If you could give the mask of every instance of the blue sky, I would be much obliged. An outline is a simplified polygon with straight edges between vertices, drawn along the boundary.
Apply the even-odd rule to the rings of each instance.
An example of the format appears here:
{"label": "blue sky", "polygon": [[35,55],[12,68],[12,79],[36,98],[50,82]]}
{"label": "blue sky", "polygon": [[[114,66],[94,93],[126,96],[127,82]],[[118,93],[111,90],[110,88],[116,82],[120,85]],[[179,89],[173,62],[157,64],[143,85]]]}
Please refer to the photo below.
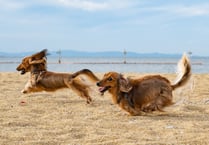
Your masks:
{"label": "blue sky", "polygon": [[190,51],[195,55],[209,56],[209,0],[120,0],[0,0],[0,51],[9,52],[34,51],[38,51],[47,47],[50,51],[62,49],[66,49],[83,51],[123,51],[123,50],[142,53],[149,53],[153,52],[166,53],[180,53]]}

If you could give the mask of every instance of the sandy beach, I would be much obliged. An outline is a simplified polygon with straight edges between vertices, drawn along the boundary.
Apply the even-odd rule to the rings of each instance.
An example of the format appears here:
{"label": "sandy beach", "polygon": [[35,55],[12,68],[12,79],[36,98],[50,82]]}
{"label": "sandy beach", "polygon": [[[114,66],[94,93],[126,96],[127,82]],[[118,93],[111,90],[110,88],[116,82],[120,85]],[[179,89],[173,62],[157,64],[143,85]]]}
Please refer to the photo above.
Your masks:
{"label": "sandy beach", "polygon": [[[119,107],[113,104],[110,96],[107,92],[104,96],[100,95],[96,86],[92,84],[92,90],[91,95],[93,99],[92,104],[86,104],[85,100],[76,95],[72,90],[66,89],[51,93],[44,92],[29,94],[21,94],[21,91],[28,79],[29,74],[21,75],[17,72],[1,72],[0,77],[0,145],[56,145],[60,144],[67,145],[132,145],[173,144],[178,145],[182,144],[193,145],[204,145],[209,144],[209,74],[194,74],[187,85],[173,92],[176,104],[171,107],[165,109],[167,112],[157,112],[141,115],[143,116],[129,116],[126,112],[122,111]],[[147,74],[128,73],[124,76],[140,77]],[[172,82],[175,78],[176,74],[160,74],[167,77]],[[95,73],[100,79],[104,73]]]}

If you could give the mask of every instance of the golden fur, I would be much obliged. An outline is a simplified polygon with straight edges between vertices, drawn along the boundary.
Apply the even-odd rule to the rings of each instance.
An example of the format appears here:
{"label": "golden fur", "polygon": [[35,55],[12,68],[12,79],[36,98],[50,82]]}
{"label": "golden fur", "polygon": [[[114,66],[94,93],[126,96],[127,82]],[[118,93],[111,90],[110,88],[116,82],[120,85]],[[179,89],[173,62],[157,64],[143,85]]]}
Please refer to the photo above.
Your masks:
{"label": "golden fur", "polygon": [[191,67],[190,62],[186,55],[184,55],[180,61],[178,67],[180,70],[178,74],[177,81],[173,84],[171,84],[169,80],[166,78],[162,76],[158,75],[150,75],[146,76],[136,79],[125,78],[120,74],[116,72],[109,72],[104,75],[103,79],[98,82],[96,86],[100,87],[100,92],[103,93],[108,90],[112,97],[113,102],[126,111],[131,115],[138,115],[142,112],[149,112],[159,110],[159,111],[163,111],[162,109],[165,107],[173,104],[172,97],[173,99],[172,91],[177,88],[183,86],[189,79],[191,75]]}
{"label": "golden fur", "polygon": [[25,87],[22,91],[22,93],[38,92],[43,91],[55,91],[59,89],[66,88],[70,88],[73,90],[80,96],[87,99],[87,103],[90,103],[92,100],[90,96],[89,95],[89,86],[82,80],[76,77],[82,74],[85,75],[93,81],[95,82],[99,80],[98,79],[90,70],[86,69],[81,70],[72,74],[66,73],[59,73],[47,71],[46,66],[46,60],[47,50],[43,50],[43,51],[37,53],[31,56],[25,57],[22,61],[17,68],[17,71],[21,71],[22,75],[26,73],[26,72],[30,72],[30,77]]}

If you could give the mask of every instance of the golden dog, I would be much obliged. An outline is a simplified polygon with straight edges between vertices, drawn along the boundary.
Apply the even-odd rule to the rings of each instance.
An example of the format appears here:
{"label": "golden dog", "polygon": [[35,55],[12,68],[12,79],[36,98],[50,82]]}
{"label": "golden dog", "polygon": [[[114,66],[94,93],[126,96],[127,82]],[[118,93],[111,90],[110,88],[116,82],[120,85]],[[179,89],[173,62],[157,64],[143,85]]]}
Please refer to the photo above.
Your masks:
{"label": "golden dog", "polygon": [[178,66],[179,72],[178,71],[178,76],[175,83],[171,84],[169,80],[166,78],[162,76],[158,75],[150,75],[146,76],[136,79],[125,78],[120,74],[116,72],[110,72],[105,74],[103,78],[103,79],[98,82],[97,81],[97,86],[100,87],[100,92],[103,93],[108,90],[112,97],[113,102],[126,111],[131,115],[140,115],[141,112],[150,112],[158,110],[159,111],[163,111],[164,106],[165,107],[173,104],[172,97],[173,99],[172,91],[179,87],[183,86],[189,79],[191,75],[191,67],[190,62],[187,56],[183,54],[183,56],[179,62]]}
{"label": "golden dog", "polygon": [[17,67],[17,71],[21,71],[22,75],[26,73],[26,72],[30,72],[30,77],[25,87],[22,91],[22,93],[38,92],[43,91],[55,91],[59,89],[66,88],[70,88],[73,90],[80,96],[87,99],[87,103],[90,103],[92,100],[90,96],[89,95],[89,85],[85,84],[85,81],[82,80],[77,78],[76,77],[80,75],[84,75],[91,79],[90,80],[95,82],[99,80],[90,70],[86,69],[81,70],[72,74],[66,73],[59,73],[47,71],[46,64],[46,59],[47,51],[46,49],[42,51],[35,54],[31,56],[26,57],[22,60],[21,64]]}

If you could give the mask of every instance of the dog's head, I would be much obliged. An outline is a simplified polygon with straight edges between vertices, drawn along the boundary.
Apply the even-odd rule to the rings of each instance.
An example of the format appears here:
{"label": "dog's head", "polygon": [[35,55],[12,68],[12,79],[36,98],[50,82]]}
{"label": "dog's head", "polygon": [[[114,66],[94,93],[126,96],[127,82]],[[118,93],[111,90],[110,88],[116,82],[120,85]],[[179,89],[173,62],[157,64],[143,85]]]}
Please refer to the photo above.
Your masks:
{"label": "dog's head", "polygon": [[[21,73],[22,75],[26,73],[26,72],[30,72],[31,68],[31,65],[36,64],[42,63],[46,64],[46,61],[47,49],[45,49],[37,53],[30,56],[28,56],[22,59],[22,61],[18,66],[16,69],[17,71],[21,71]],[[44,66],[45,68],[45,65]]]}
{"label": "dog's head", "polygon": [[110,73],[106,73],[103,77],[101,81],[97,82],[97,86],[100,87],[99,90],[102,94],[108,90],[110,91],[111,90],[115,89],[122,92],[129,92],[132,88],[131,84],[130,83],[129,79],[125,79],[122,75],[116,72],[108,72]]}

